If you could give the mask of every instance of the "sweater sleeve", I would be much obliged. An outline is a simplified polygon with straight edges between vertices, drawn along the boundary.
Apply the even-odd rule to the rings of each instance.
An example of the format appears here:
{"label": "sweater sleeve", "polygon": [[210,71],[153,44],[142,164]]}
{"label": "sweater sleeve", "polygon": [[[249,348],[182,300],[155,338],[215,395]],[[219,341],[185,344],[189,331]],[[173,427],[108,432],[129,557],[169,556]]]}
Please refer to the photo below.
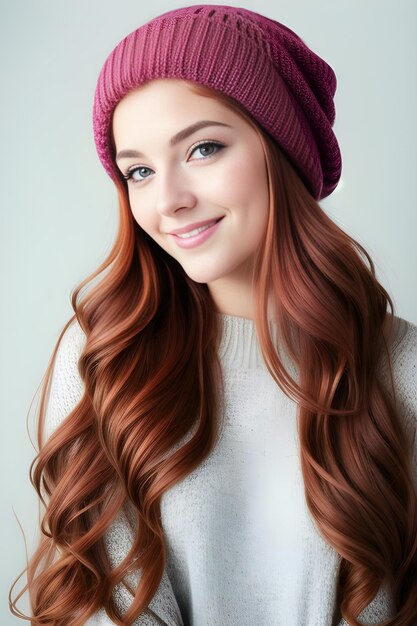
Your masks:
{"label": "sweater sleeve", "polygon": [[[78,360],[85,343],[85,335],[77,320],[73,321],[63,336],[57,352],[51,380],[50,390],[45,412],[45,418],[43,432],[43,441],[47,440],[54,431],[74,408],[81,399],[84,389],[84,385],[78,370]],[[175,597],[170,580],[164,570],[160,585],[146,611],[136,619],[133,626],[183,626],[182,616]],[[127,554],[133,542],[134,537],[132,525],[123,509],[107,530],[104,536],[106,549],[113,567],[117,566]],[[119,610],[123,613],[128,609],[132,602],[133,597],[124,585],[120,584],[115,587],[113,593],[114,601]],[[85,622],[85,626],[111,626],[114,622],[108,616],[102,606]],[[134,589],[139,581],[140,577],[135,571],[126,578]]]}

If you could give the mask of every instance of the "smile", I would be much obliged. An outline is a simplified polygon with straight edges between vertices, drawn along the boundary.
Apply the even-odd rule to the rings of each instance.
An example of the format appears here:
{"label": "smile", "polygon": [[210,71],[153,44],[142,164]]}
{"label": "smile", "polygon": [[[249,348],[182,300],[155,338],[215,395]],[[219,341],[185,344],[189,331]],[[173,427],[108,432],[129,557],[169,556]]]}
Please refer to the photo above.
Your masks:
{"label": "smile", "polygon": [[218,230],[220,222],[222,221],[223,217],[216,222],[200,227],[186,233],[179,235],[171,235],[174,239],[178,246],[182,248],[190,248],[199,245],[205,241],[213,234]]}

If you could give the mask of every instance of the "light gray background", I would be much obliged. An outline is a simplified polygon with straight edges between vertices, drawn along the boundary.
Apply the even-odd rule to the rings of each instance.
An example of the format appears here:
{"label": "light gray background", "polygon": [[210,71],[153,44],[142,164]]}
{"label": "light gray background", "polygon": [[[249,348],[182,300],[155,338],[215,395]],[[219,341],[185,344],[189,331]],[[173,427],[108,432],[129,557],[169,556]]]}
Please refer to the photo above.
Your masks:
{"label": "light gray background", "polygon": [[[39,387],[50,355],[62,327],[72,313],[70,291],[105,258],[115,235],[117,208],[116,193],[94,150],[91,115],[95,84],[105,58],[124,36],[161,12],[196,3],[161,1],[152,2],[97,0],[63,2],[14,0],[0,3],[1,125],[1,269],[2,287],[1,328],[1,380],[3,400],[1,422],[2,551],[0,623],[5,625],[23,623],[9,613],[7,597],[10,585],[25,565],[24,539],[15,515],[23,526],[30,553],[37,538],[37,498],[29,480],[29,466],[35,454],[25,427],[29,413],[29,433],[36,442],[33,426]],[[417,3],[413,0],[327,0],[255,1],[230,4],[255,10],[286,24],[334,68],[338,80],[335,131],[342,149],[343,173],[338,189],[320,204],[342,228],[364,245],[376,264],[377,275],[394,300],[399,315],[417,324],[416,253],[416,50]],[[19,607],[27,612],[26,600],[20,600]],[[21,578],[13,595],[24,586]]]}

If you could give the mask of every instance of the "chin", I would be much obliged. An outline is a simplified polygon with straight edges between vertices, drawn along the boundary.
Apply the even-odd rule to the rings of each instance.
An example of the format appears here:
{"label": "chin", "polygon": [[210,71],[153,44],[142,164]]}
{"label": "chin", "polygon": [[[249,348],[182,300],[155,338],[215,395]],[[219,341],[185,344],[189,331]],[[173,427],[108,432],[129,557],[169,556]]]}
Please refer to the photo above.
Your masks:
{"label": "chin", "polygon": [[205,284],[210,283],[222,277],[222,274],[213,274],[213,272],[202,271],[200,272],[192,271],[188,271],[186,266],[182,265],[183,269],[190,279],[197,283]]}
{"label": "chin", "polygon": [[187,272],[184,267],[184,270],[190,279],[194,281],[195,283],[204,284],[205,284],[212,281],[211,277],[206,277],[203,275],[199,274],[195,274]]}

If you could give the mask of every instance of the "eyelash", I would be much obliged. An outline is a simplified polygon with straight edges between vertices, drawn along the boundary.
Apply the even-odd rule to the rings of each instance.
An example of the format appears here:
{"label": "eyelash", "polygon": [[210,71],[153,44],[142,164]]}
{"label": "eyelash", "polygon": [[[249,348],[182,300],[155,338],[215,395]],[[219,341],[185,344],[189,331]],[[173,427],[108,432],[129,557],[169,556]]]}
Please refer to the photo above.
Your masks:
{"label": "eyelash", "polygon": [[[205,160],[213,156],[219,152],[226,146],[220,142],[214,141],[209,141],[205,140],[197,143],[190,147],[190,155],[198,148],[208,145],[213,145],[220,149],[213,154],[208,155],[202,159],[197,160]],[[126,171],[123,175],[124,179],[128,181],[132,179],[133,184],[139,184],[144,181],[149,177],[148,176],[142,179],[138,180],[133,179],[132,175],[136,170],[143,169],[151,169],[144,166],[133,166]]]}

